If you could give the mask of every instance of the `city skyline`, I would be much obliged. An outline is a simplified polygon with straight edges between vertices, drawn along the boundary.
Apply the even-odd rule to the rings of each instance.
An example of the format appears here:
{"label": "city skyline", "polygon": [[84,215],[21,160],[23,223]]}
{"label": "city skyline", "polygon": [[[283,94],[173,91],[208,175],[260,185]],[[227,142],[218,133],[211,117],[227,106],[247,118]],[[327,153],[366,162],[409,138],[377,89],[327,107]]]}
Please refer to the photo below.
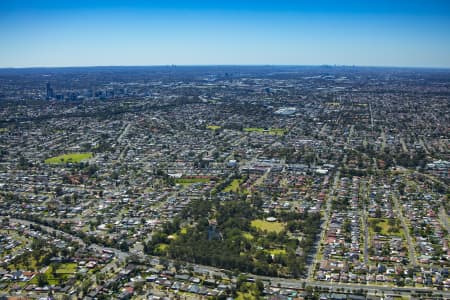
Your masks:
{"label": "city skyline", "polygon": [[374,3],[362,3],[358,1],[322,1],[313,4],[296,1],[244,1],[217,1],[213,3],[205,1],[135,1],[128,3],[117,1],[78,1],[74,3],[51,1],[16,1],[0,4],[0,67],[120,66],[169,65],[346,65],[373,66],[424,67],[450,68],[450,4],[445,1],[396,1],[394,5],[388,1],[378,1]]}

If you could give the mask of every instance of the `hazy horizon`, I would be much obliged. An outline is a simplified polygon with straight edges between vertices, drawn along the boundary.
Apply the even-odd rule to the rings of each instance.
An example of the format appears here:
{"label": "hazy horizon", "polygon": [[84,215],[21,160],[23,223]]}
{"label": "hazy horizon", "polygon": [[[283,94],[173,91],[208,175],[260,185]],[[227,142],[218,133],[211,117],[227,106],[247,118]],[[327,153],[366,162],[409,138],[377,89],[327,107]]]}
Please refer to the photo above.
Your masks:
{"label": "hazy horizon", "polygon": [[450,67],[409,66],[379,65],[378,66],[364,65],[358,65],[318,64],[314,65],[298,64],[162,64],[158,65],[153,65],[77,65],[79,66],[72,65],[50,66],[14,66],[6,67],[0,66],[0,70],[6,70],[11,69],[15,70],[38,69],[61,69],[102,68],[158,68],[165,67],[169,68],[174,67],[181,67],[179,68],[188,67],[229,67],[274,67],[287,68],[291,67],[318,68],[324,67],[335,68],[363,68],[384,69],[382,68],[391,69],[409,69],[450,70]]}

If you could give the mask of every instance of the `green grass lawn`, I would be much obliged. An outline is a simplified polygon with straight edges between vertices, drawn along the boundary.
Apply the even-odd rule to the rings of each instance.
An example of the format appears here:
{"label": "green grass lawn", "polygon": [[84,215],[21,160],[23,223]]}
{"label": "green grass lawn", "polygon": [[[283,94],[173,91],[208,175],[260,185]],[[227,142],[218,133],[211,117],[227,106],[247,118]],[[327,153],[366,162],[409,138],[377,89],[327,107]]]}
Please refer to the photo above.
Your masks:
{"label": "green grass lawn", "polygon": [[[235,179],[222,191],[227,192],[237,192],[239,188],[240,184],[244,183],[243,182],[243,179]],[[247,190],[245,189],[242,190],[243,193],[247,193]]]}
{"label": "green grass lawn", "polygon": [[[178,239],[180,235],[184,235],[188,233],[188,226],[184,227],[182,227],[179,232],[175,233],[172,234],[168,236],[169,239],[174,240]],[[168,245],[164,244],[159,244],[158,248],[159,246],[163,247],[159,250],[166,250],[166,249]]]}
{"label": "green grass lawn", "polygon": [[251,226],[254,227],[259,230],[270,232],[274,232],[279,233],[284,230],[285,226],[283,223],[279,222],[270,222],[263,220],[261,220],[257,219],[259,220],[254,220],[251,222]]}
{"label": "green grass lawn", "polygon": [[383,235],[390,235],[390,233],[388,231],[390,227],[387,221],[387,220],[382,219],[378,224],[382,229],[380,233]]}
{"label": "green grass lawn", "polygon": [[245,232],[243,234],[242,232],[242,236],[246,239],[249,240],[249,241],[254,239],[254,237],[251,233]]}
{"label": "green grass lawn", "polygon": [[59,266],[56,271],[56,274],[73,274],[76,272],[77,268],[77,264],[75,263],[66,263],[59,265]]}
{"label": "green grass lawn", "polygon": [[284,255],[286,254],[286,250],[284,249],[272,249],[268,250],[269,253],[273,255]]}
{"label": "green grass lawn", "polygon": [[158,244],[157,247],[158,252],[164,253],[168,248],[169,246],[168,244],[160,243],[162,244]]}
{"label": "green grass lawn", "polygon": [[287,133],[287,130],[286,129],[278,128],[272,128],[269,130],[269,134],[274,135],[279,135],[281,136]]}
{"label": "green grass lawn", "polygon": [[208,125],[206,128],[214,131],[220,129],[221,127],[222,126],[214,125]]}
{"label": "green grass lawn", "polygon": [[[45,272],[48,284],[53,285],[57,285],[67,280],[69,276],[75,274],[77,268],[77,264],[75,263],[63,263],[65,264],[60,264],[57,268],[55,272],[53,272],[53,270],[52,266],[49,266]],[[31,279],[30,284],[37,284],[38,280],[37,276],[35,276]]]}
{"label": "green grass lawn", "polygon": [[286,129],[278,128],[272,128],[268,129],[253,127],[248,127],[243,129],[246,132],[251,132],[264,133],[272,135],[284,135],[287,131]]}
{"label": "green grass lawn", "polygon": [[9,129],[7,128],[0,128],[0,133],[4,133],[9,131]]}
{"label": "green grass lawn", "polygon": [[169,241],[170,240],[177,240],[179,236],[178,233],[174,233],[168,236]]}
{"label": "green grass lawn", "polygon": [[[378,233],[381,235],[386,236],[392,236],[404,238],[404,233],[401,227],[398,227],[399,230],[390,232],[391,227],[388,222],[388,219],[383,219],[385,218],[379,219],[373,218],[369,218],[369,224],[375,220],[376,220],[377,224],[381,229],[382,230]],[[369,226],[369,230],[372,236],[375,234],[375,233],[371,227],[372,226]]]}
{"label": "green grass lawn", "polygon": [[210,179],[208,178],[179,178],[175,179],[175,181],[176,184],[180,184],[184,186],[185,186],[197,183],[206,183],[210,181]]}
{"label": "green grass lawn", "polygon": [[46,165],[47,164],[53,164],[74,163],[78,163],[82,161],[93,157],[93,155],[90,151],[85,153],[73,153],[65,154],[54,157],[49,158],[45,160]]}
{"label": "green grass lawn", "polygon": [[261,133],[265,130],[262,128],[247,127],[243,129],[245,130],[243,131],[248,132],[261,132]]}

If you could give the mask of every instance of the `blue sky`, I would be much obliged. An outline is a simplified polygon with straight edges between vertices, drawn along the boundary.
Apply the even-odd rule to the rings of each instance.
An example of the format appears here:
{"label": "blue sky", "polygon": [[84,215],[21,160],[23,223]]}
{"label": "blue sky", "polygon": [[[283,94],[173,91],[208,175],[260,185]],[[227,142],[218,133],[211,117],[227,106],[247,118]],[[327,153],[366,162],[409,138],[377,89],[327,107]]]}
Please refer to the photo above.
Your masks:
{"label": "blue sky", "polygon": [[379,66],[450,67],[450,0],[368,0],[254,1],[236,0],[220,1],[150,1],[106,1],[94,0],[62,1],[37,0],[21,1],[8,0],[0,2],[0,67],[58,66],[133,65],[251,64],[320,65],[325,64]]}

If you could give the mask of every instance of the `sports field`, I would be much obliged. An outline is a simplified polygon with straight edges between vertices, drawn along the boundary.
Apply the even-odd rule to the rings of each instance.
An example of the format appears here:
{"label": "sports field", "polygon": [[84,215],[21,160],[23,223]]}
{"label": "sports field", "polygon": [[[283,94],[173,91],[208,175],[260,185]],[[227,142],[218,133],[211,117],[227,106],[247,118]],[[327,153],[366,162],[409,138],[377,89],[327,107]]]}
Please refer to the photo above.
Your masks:
{"label": "sports field", "polygon": [[47,164],[55,164],[74,163],[78,163],[84,160],[86,160],[92,158],[93,156],[92,152],[88,152],[84,153],[70,153],[57,156],[46,159],[45,162]]}
{"label": "sports field", "polygon": [[256,219],[258,220],[254,220],[251,222],[251,226],[263,231],[271,232],[275,232],[277,233],[281,232],[284,228],[285,227],[283,223],[277,222],[272,222]]}

